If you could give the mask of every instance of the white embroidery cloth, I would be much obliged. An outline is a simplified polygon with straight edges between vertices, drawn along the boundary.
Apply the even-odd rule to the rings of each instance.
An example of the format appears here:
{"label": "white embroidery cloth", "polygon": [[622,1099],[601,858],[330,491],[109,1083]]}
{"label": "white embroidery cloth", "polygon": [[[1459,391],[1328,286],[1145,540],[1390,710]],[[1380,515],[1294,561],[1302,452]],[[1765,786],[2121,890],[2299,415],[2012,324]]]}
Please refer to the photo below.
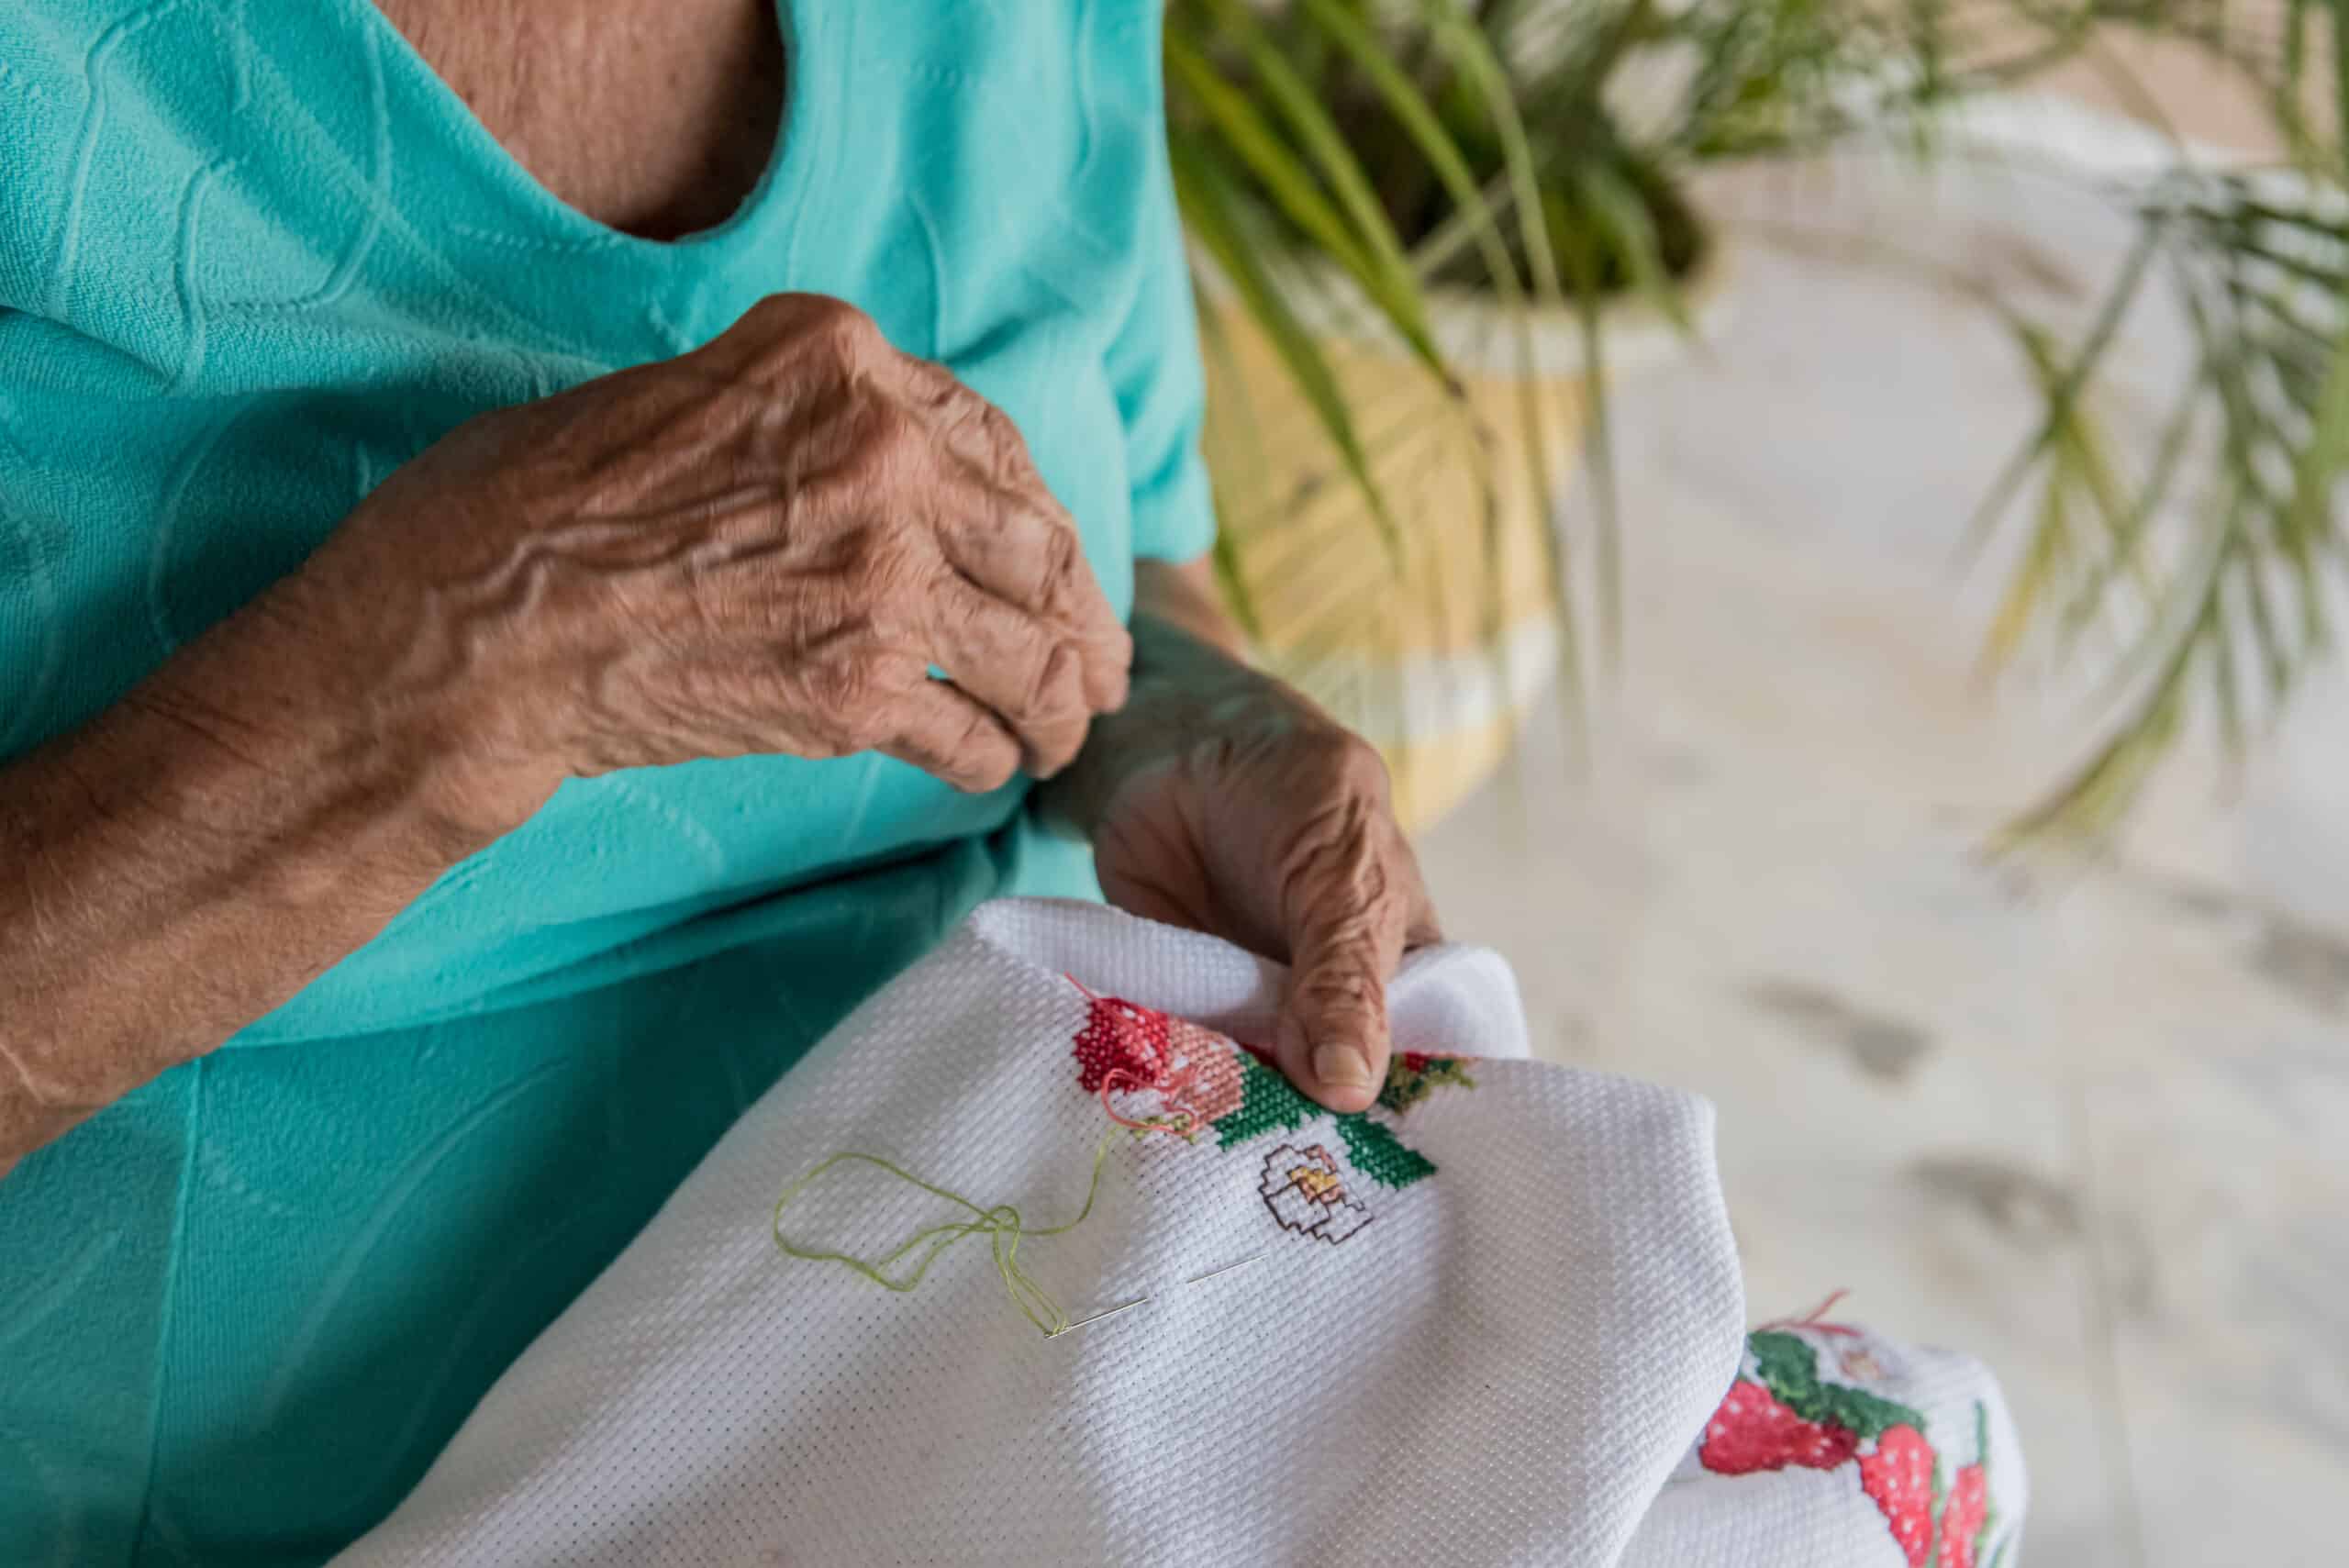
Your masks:
{"label": "white embroidery cloth", "polygon": [[[1801,1562],[1812,1493],[1790,1491],[1730,1556],[1707,1546],[1774,1482],[1839,1483],[1868,1538],[1834,1562],[1900,1563],[1905,1556],[1853,1473],[1831,1475],[1816,1440],[1731,1476],[1691,1451],[1735,1378],[1754,1372],[1705,1102],[1681,1093],[1529,1060],[1514,979],[1494,953],[1452,947],[1413,956],[1389,994],[1398,1059],[1381,1107],[1352,1119],[1323,1113],[1232,1041],[1269,1040],[1281,971],[1218,941],[1083,904],[992,904],[854,1014],[745,1115],[616,1263],[507,1371],[404,1506],[339,1561],[346,1564],[1336,1563],[1617,1563],[1653,1507],[1668,1533],[1639,1562]],[[1143,1303],[1049,1339],[1013,1302],[986,1232],[951,1241],[913,1289],[895,1293],[836,1262],[785,1256],[772,1233],[785,1186],[844,1151],[882,1158],[985,1210],[1014,1205],[1027,1231],[1016,1262],[1070,1319]],[[975,1214],[859,1160],[823,1169],[779,1217],[795,1245],[881,1261],[923,1230]],[[1787,1447],[1784,1420],[1738,1425],[1743,1457]],[[1094,1209],[1071,1230],[1040,1235],[1079,1213],[1106,1137]],[[1803,1405],[1843,1374],[1831,1357]]]}

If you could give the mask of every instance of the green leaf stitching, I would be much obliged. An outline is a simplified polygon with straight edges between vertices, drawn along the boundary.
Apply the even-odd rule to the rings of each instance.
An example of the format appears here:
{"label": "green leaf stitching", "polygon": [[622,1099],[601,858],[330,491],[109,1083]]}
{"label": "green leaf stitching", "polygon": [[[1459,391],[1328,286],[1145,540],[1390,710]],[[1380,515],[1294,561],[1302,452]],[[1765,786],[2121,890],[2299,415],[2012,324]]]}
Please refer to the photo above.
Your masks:
{"label": "green leaf stitching", "polygon": [[1435,1164],[1402,1144],[1384,1123],[1371,1118],[1365,1112],[1338,1117],[1338,1130],[1352,1163],[1369,1178],[1388,1188],[1400,1190],[1436,1173]]}
{"label": "green leaf stitching", "polygon": [[[1219,1147],[1228,1149],[1269,1131],[1296,1131],[1312,1118],[1329,1113],[1252,1054],[1242,1053],[1242,1101],[1241,1106],[1212,1124]],[[1399,1190],[1435,1173],[1435,1163],[1402,1144],[1388,1127],[1367,1113],[1350,1113],[1333,1118],[1351,1162],[1366,1177],[1383,1186]]]}
{"label": "green leaf stitching", "polygon": [[1774,1396],[1805,1420],[1846,1429],[1864,1440],[1877,1438],[1895,1426],[1908,1425],[1921,1434],[1927,1429],[1924,1417],[1913,1409],[1848,1385],[1824,1382],[1818,1377],[1816,1353],[1809,1343],[1790,1333],[1765,1331],[1749,1336],[1758,1374]]}

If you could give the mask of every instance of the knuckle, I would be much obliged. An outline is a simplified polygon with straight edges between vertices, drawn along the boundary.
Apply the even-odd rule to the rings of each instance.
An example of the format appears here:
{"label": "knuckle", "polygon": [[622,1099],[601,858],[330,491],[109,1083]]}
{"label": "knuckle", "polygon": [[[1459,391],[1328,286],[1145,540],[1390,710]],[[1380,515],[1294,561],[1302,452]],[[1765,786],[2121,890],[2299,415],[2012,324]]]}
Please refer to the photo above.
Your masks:
{"label": "knuckle", "polygon": [[1038,564],[1040,591],[1053,613],[1065,615],[1074,608],[1073,602],[1080,588],[1078,569],[1083,561],[1082,545],[1074,529],[1055,518],[1043,532]]}
{"label": "knuckle", "polygon": [[1059,722],[1077,718],[1083,707],[1076,687],[1076,660],[1074,649],[1064,640],[1049,640],[1038,631],[1041,657],[1032,658],[1020,700],[1023,714],[1043,721]]}
{"label": "knuckle", "polygon": [[809,349],[841,364],[861,363],[884,339],[874,318],[854,304],[833,295],[804,292],[786,292],[767,295],[750,306],[722,338],[737,338],[785,357],[774,362],[778,367]]}
{"label": "knuckle", "polygon": [[833,728],[845,737],[865,737],[874,719],[875,681],[871,664],[862,658],[842,658],[819,662],[803,673],[802,685],[814,709],[829,719]]}
{"label": "knuckle", "polygon": [[974,394],[970,395],[976,406],[973,416],[996,475],[1008,484],[1026,478],[1030,464],[1025,439],[1009,416],[996,405]]}
{"label": "knuckle", "polygon": [[1304,823],[1281,859],[1280,889],[1283,907],[1314,934],[1316,951],[1375,952],[1383,927],[1401,914],[1392,868],[1379,848],[1381,839],[1364,800],[1334,800]]}
{"label": "knuckle", "polygon": [[774,331],[786,329],[803,324],[811,309],[818,305],[822,296],[796,292],[779,292],[763,295],[751,306],[739,319],[737,326]]}
{"label": "knuckle", "polygon": [[964,774],[968,788],[974,793],[986,793],[1002,787],[1011,781],[1018,769],[1018,759],[1008,748],[984,745],[966,765]]}
{"label": "knuckle", "polygon": [[797,302],[797,328],[847,358],[860,359],[883,339],[877,325],[867,312],[847,300],[833,295],[803,294],[785,296]]}
{"label": "knuckle", "polygon": [[850,462],[869,495],[878,495],[893,515],[923,515],[935,509],[924,494],[932,486],[936,462],[928,432],[917,411],[893,397],[876,397],[859,409]]}
{"label": "knuckle", "polygon": [[1365,958],[1350,955],[1315,964],[1299,974],[1295,983],[1295,1000],[1308,1010],[1325,1017],[1333,1013],[1375,1014],[1383,989],[1375,969]]}
{"label": "knuckle", "polygon": [[724,331],[682,358],[711,360],[725,356],[729,350],[772,344],[793,337],[797,324],[798,296],[785,293],[763,295],[740,313]]}
{"label": "knuckle", "polygon": [[1113,634],[1097,647],[1100,665],[1108,684],[1105,697],[1108,711],[1121,706],[1130,690],[1135,654],[1132,638],[1122,627],[1116,627]]}
{"label": "knuckle", "polygon": [[874,523],[861,528],[847,548],[849,577],[854,587],[859,607],[868,615],[891,609],[919,595],[924,583],[920,551],[908,528],[896,523]]}
{"label": "knuckle", "polygon": [[908,444],[918,436],[912,415],[901,404],[885,395],[861,395],[852,407],[845,411],[841,421],[846,466],[869,482],[876,470],[885,471],[901,459]]}
{"label": "knuckle", "polygon": [[1333,725],[1319,728],[1307,744],[1310,747],[1315,765],[1328,785],[1350,797],[1365,798],[1383,805],[1388,796],[1391,783],[1386,762],[1375,747],[1353,732]]}
{"label": "knuckle", "polygon": [[982,402],[945,366],[936,361],[908,355],[899,356],[902,384],[907,395],[936,419],[941,430],[955,430],[974,419],[974,405]]}
{"label": "knuckle", "polygon": [[799,292],[780,292],[763,295],[749,306],[720,339],[745,339],[762,344],[785,344],[804,339],[812,328],[829,319],[832,308],[846,304],[823,295]]}
{"label": "knuckle", "polygon": [[710,355],[726,369],[727,380],[767,392],[785,391],[785,406],[791,406],[818,387],[836,391],[869,363],[874,345],[885,341],[872,318],[849,301],[807,292],[768,295],[751,306],[728,330],[696,353]]}

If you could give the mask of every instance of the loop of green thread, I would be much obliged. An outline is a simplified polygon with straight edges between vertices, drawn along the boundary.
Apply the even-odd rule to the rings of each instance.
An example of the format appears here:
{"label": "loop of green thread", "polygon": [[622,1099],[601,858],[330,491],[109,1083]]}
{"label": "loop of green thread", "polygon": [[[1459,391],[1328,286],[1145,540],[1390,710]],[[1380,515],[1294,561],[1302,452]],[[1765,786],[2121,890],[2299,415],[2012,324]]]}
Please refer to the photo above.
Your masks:
{"label": "loop of green thread", "polygon": [[[1115,1129],[1097,1146],[1085,1202],[1074,1218],[1051,1228],[1027,1229],[1017,1208],[1010,1205],[985,1206],[917,1176],[885,1158],[856,1151],[842,1151],[827,1158],[785,1187],[774,1208],[774,1238],[785,1255],[805,1261],[838,1262],[886,1289],[901,1293],[913,1291],[940,1253],[969,1235],[988,1235],[994,1261],[1013,1305],[1049,1339],[1070,1327],[1068,1316],[1019,1264],[1017,1254],[1022,1238],[1063,1235],[1088,1217],[1097,1198],[1106,1158]],[[784,1209],[828,1170],[849,1161],[870,1164],[922,1190],[969,1210],[976,1218],[926,1228],[878,1260],[869,1261],[841,1252],[800,1247],[781,1230]],[[888,1271],[918,1251],[911,1272],[894,1277]]]}

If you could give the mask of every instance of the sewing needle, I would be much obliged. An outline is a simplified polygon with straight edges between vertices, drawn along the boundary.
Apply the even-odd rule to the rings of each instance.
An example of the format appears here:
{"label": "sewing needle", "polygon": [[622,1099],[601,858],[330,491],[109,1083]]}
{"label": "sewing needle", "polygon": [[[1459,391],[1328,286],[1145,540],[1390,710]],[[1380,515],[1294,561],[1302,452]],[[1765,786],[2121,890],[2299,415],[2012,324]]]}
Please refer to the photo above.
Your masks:
{"label": "sewing needle", "polygon": [[[1132,1309],[1156,1299],[1154,1295],[1133,1300],[1069,1323],[1047,1335],[1047,1339],[1055,1338],[1078,1329]],[[1261,1253],[1219,1268],[1184,1282],[1186,1286],[1201,1284],[1259,1261],[1267,1254]]]}

